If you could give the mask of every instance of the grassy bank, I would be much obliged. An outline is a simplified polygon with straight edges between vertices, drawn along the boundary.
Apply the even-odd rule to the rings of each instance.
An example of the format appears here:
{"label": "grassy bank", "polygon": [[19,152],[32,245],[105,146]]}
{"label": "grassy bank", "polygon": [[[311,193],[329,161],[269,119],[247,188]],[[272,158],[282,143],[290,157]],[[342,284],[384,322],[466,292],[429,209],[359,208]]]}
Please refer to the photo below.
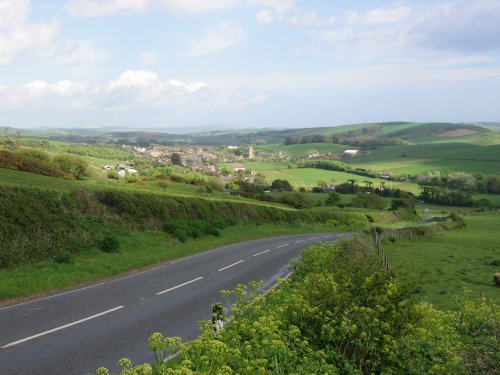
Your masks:
{"label": "grassy bank", "polygon": [[500,303],[500,290],[493,287],[492,280],[493,274],[500,271],[500,241],[498,235],[498,229],[500,225],[500,214],[473,215],[469,214],[465,216],[466,228],[434,236],[409,239],[398,239],[393,242],[385,241],[384,248],[389,259],[391,266],[407,281],[415,285],[414,291],[416,298],[430,302],[441,308],[447,309],[455,306],[451,297],[455,294],[460,294],[464,288],[470,289],[475,296],[483,295]]}
{"label": "grassy bank", "polygon": [[115,276],[146,267],[234,243],[260,238],[299,233],[336,231],[331,225],[315,224],[259,225],[251,224],[230,227],[223,230],[220,237],[206,236],[199,239],[191,239],[184,243],[175,240],[165,233],[161,232],[149,233],[123,231],[115,234],[119,240],[120,246],[119,252],[113,253],[106,253],[94,248],[89,249],[72,255],[66,263],[59,263],[52,261],[45,261],[35,264],[18,267],[14,269],[6,269],[0,270],[0,305],[4,304],[13,299],[22,299],[28,297],[56,291]]}

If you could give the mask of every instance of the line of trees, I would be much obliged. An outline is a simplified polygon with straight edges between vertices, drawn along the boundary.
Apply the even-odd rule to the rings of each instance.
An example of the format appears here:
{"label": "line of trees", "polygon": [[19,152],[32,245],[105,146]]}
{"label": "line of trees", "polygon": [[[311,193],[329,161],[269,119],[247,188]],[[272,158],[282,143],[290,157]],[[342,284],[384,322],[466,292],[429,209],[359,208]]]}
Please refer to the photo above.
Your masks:
{"label": "line of trees", "polygon": [[301,160],[297,165],[298,168],[314,168],[328,170],[344,172],[353,174],[375,178],[377,175],[370,171],[363,168],[355,168],[341,161],[335,160]]}
{"label": "line of trees", "polygon": [[338,133],[334,133],[330,135],[319,135],[321,134],[299,136],[299,135],[286,137],[284,141],[284,145],[316,143],[329,143],[342,144],[363,147],[388,146],[393,145],[408,144],[407,141],[399,138],[383,137],[378,137],[374,135],[384,128],[382,125],[373,125]]}

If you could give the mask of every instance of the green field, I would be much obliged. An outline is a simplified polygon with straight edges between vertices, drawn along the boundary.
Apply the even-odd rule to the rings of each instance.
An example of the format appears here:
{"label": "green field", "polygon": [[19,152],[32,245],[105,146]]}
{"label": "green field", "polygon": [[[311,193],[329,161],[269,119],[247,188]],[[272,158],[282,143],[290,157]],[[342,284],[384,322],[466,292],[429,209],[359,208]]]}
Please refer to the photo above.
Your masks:
{"label": "green field", "polygon": [[493,287],[492,280],[493,274],[500,271],[500,238],[497,233],[500,226],[500,213],[475,215],[468,214],[464,217],[466,222],[466,228],[443,234],[414,239],[398,239],[394,242],[384,241],[383,245],[392,268],[414,287],[417,298],[430,302],[440,308],[449,309],[454,307],[453,295],[462,293],[464,288],[471,290],[474,296],[478,296],[482,293],[486,297],[500,303],[500,289]]}
{"label": "green field", "polygon": [[[254,169],[258,172],[264,175],[269,182],[276,179],[287,179],[293,186],[297,188],[301,186],[310,187],[316,186],[318,181],[324,181],[328,183],[333,183],[337,184],[345,182],[351,179],[355,179],[359,185],[364,186],[366,181],[372,182],[374,187],[378,187],[383,180],[379,179],[342,172],[325,170],[314,168],[288,168],[288,163],[281,162],[271,163],[254,163],[250,162],[244,164],[246,168]],[[396,181],[385,181],[387,187],[398,188],[415,193],[419,191],[416,184]]]}
{"label": "green field", "polygon": [[437,170],[446,170],[470,172],[470,173],[481,172],[487,174],[500,174],[500,145],[488,146],[480,146],[468,144],[452,143],[444,144],[429,144],[398,146],[391,146],[383,147],[370,151],[369,155],[352,158],[347,161],[347,163],[356,167],[360,167],[377,171],[388,171],[398,174],[406,174],[415,175]]}

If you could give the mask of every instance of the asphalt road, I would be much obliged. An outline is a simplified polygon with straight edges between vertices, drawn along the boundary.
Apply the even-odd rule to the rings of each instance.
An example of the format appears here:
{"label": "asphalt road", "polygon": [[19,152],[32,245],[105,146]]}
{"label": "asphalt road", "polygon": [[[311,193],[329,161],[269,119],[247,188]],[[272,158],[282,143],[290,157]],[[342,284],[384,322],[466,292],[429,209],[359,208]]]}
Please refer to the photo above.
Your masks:
{"label": "asphalt road", "polygon": [[318,241],[334,241],[343,235],[326,233],[277,237],[240,243],[167,263],[152,269],[102,283],[56,295],[11,306],[0,308],[0,375],[62,374],[66,375],[73,374],[80,375],[93,373],[102,365],[116,372],[116,362],[123,357],[131,358],[134,363],[154,362],[154,355],[145,347],[150,334],[157,331],[169,336],[179,336],[184,340],[194,339],[198,335],[197,321],[211,319],[211,304],[222,300],[219,290],[233,288],[239,283],[246,283],[252,280],[264,280],[266,287],[272,286],[277,277],[285,277],[290,271],[289,262],[300,255],[300,250]]}

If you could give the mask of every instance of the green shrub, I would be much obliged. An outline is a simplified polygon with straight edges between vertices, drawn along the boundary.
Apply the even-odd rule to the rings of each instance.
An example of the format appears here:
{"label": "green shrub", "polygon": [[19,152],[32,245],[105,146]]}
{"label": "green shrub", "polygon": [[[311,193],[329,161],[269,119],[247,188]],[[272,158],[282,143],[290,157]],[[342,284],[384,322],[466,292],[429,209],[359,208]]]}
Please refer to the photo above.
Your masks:
{"label": "green shrub", "polygon": [[118,252],[120,247],[120,244],[117,239],[111,236],[107,236],[109,237],[104,237],[99,246],[102,251],[105,252],[109,253]]}
{"label": "green shrub", "polygon": [[73,262],[72,255],[70,252],[66,251],[61,251],[63,252],[59,252],[54,259],[55,262],[61,264],[69,264]]}
{"label": "green shrub", "polygon": [[352,206],[355,207],[365,208],[372,209],[385,209],[385,202],[381,197],[376,194],[360,193],[356,197],[352,199]]}
{"label": "green shrub", "polygon": [[314,206],[314,203],[309,196],[304,193],[296,192],[289,192],[279,195],[278,202],[286,204],[291,207],[299,209],[306,208],[310,208]]}
{"label": "green shrub", "polygon": [[[155,352],[156,363],[152,366],[147,364],[134,367],[129,360],[121,360],[122,374],[143,373],[147,367],[148,373],[195,374],[377,374],[494,374],[498,368],[500,348],[498,340],[500,315],[497,305],[491,301],[461,301],[456,311],[442,312],[425,303],[415,303],[410,294],[410,289],[400,282],[396,274],[382,269],[377,259],[373,258],[366,239],[359,239],[337,244],[318,244],[304,251],[301,261],[294,266],[294,275],[264,296],[261,284],[239,285],[232,291],[222,291],[227,303],[231,303],[231,322],[215,333],[213,322],[207,321],[200,323],[201,335],[196,339],[182,344],[178,337],[169,338],[155,332],[150,338],[147,346]],[[164,358],[173,354],[179,354],[178,360],[165,365]],[[108,374],[107,370],[101,368],[97,374]]]}

